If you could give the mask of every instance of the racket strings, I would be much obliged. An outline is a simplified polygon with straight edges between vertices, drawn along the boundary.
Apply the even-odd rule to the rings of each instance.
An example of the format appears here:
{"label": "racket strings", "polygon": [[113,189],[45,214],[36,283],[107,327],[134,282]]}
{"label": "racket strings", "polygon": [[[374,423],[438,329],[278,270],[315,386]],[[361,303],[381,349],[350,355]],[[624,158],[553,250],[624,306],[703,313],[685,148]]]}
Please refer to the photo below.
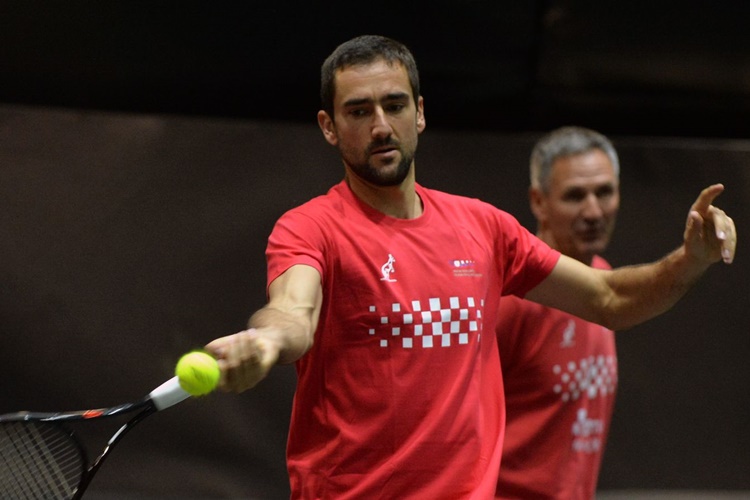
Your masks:
{"label": "racket strings", "polygon": [[72,497],[79,485],[85,463],[83,452],[69,433],[56,425],[30,422],[4,422],[0,427],[0,491],[9,498],[36,498],[43,499]]}

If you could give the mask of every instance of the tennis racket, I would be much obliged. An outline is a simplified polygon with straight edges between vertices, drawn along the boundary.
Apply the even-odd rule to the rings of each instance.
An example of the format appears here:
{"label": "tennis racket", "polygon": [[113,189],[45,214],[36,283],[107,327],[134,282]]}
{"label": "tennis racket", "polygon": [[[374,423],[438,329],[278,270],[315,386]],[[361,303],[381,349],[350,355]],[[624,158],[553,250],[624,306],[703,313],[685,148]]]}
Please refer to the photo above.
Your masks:
{"label": "tennis racket", "polygon": [[[129,430],[149,415],[174,405],[188,398],[189,394],[180,387],[177,377],[173,377],[152,391],[140,401],[106,408],[53,413],[22,412],[0,415],[0,494],[3,498],[26,499],[80,499],[93,477],[113,448]],[[112,435],[103,451],[93,462],[89,462],[82,440],[68,428],[66,422],[95,420],[130,413],[137,413]]]}

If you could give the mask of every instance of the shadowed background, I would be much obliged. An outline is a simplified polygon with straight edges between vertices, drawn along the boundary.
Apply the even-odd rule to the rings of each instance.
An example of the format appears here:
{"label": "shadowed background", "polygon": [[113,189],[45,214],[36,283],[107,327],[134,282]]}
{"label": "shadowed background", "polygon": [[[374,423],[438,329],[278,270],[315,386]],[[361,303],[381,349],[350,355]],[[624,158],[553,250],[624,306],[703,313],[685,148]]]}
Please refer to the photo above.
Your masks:
{"label": "shadowed background", "polygon": [[[282,2],[255,8],[208,7],[192,2],[169,4],[81,2],[54,6],[32,1],[18,5],[0,2],[0,242],[1,413],[21,409],[54,410],[104,406],[139,397],[169,377],[180,353],[242,328],[249,314],[265,302],[265,241],[276,217],[340,181],[344,168],[315,125],[319,64],[336,44],[356,34],[375,32],[394,36],[410,45],[421,68],[428,126],[417,156],[418,180],[426,186],[484,199],[516,215],[530,230],[534,229],[526,198],[528,154],[535,139],[549,128],[572,123],[596,128],[613,139],[621,157],[623,201],[615,237],[606,257],[616,266],[656,259],[679,244],[687,210],[701,188],[718,180],[728,187],[717,203],[733,216],[741,235],[747,231],[746,205],[750,199],[750,141],[745,140],[749,105],[750,46],[741,26],[750,10],[744,2],[729,2],[709,12],[687,3],[609,5],[605,2],[476,2],[384,3],[375,9]],[[621,386],[600,483],[600,490],[750,490],[749,381],[748,271],[740,234],[739,256],[731,267],[717,265],[670,313],[617,336]],[[294,382],[293,367],[279,368],[255,390],[239,396],[220,394],[189,401],[148,420],[121,444],[91,486],[91,496],[133,498],[284,498],[288,493],[283,454]]]}

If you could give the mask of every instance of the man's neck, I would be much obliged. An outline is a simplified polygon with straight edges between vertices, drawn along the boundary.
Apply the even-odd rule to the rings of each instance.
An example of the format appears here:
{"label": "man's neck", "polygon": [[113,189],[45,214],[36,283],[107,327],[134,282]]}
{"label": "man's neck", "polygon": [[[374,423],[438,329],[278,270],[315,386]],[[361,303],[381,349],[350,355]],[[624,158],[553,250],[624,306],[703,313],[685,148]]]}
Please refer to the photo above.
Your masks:
{"label": "man's neck", "polygon": [[398,219],[413,219],[422,215],[423,209],[421,200],[416,193],[414,170],[412,169],[406,179],[400,184],[396,186],[379,186],[368,183],[347,170],[345,180],[356,196],[367,205],[384,214]]}

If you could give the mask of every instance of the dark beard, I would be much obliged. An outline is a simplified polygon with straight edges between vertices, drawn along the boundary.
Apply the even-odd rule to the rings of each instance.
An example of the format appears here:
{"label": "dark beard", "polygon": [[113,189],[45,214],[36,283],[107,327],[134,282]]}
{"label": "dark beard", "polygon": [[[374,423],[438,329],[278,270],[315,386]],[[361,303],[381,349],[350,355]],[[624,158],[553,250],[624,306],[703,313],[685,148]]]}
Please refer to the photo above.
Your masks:
{"label": "dark beard", "polygon": [[351,170],[359,177],[370,184],[382,187],[387,187],[400,185],[404,180],[408,176],[413,157],[407,157],[403,156],[395,171],[386,173],[379,169],[375,168],[368,163],[360,164],[350,164]]}
{"label": "dark beard", "polygon": [[[413,154],[407,156],[401,149],[402,158],[395,171],[386,173],[381,169],[373,167],[369,162],[359,163],[350,163],[349,165],[352,171],[359,177],[370,184],[381,187],[388,187],[400,185],[408,175],[414,156]],[[381,146],[394,144],[388,140],[386,143],[378,144],[373,144],[368,148],[368,152],[371,150]]]}

